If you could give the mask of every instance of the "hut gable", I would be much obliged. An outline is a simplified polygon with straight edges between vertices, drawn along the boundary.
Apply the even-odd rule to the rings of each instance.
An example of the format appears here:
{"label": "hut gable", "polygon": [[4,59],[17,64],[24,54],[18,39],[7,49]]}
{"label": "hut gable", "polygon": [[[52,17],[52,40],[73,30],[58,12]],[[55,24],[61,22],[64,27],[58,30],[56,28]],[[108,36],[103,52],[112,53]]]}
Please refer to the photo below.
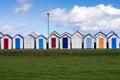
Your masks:
{"label": "hut gable", "polygon": [[104,33],[100,31],[101,32],[99,32],[93,36],[96,38],[100,36],[103,36],[105,39],[107,37],[105,33],[104,35]]}
{"label": "hut gable", "polygon": [[107,34],[107,38],[110,38],[112,36],[116,36],[118,38],[120,37],[114,32],[112,31]]}
{"label": "hut gable", "polygon": [[83,33],[82,35],[79,31],[75,31],[77,32],[74,32],[72,36],[77,35],[79,35],[83,37]]}
{"label": "hut gable", "polygon": [[35,35],[27,34],[29,35],[25,36],[25,40],[27,38],[35,39],[39,36],[33,36]]}
{"label": "hut gable", "polygon": [[30,32],[32,33],[28,34],[35,38],[39,37],[38,36],[35,32]]}
{"label": "hut gable", "polygon": [[17,34],[12,38],[17,38],[18,37],[23,39],[25,37],[21,36],[23,35]]}
{"label": "hut gable", "polygon": [[93,35],[92,36],[89,32],[88,34],[84,36],[84,38],[89,37],[94,38]]}
{"label": "hut gable", "polygon": [[72,36],[72,35],[66,32],[65,32],[61,34],[60,38],[64,37],[68,37],[71,38]]}
{"label": "hut gable", "polygon": [[53,31],[50,35],[49,37],[55,36],[59,38],[61,36],[55,31]]}
{"label": "hut gable", "polygon": [[40,35],[35,39],[42,38],[43,38],[47,40],[47,38],[45,36],[41,35]]}
{"label": "hut gable", "polygon": [[1,36],[1,40],[3,38],[8,38],[12,39],[12,38],[9,34],[5,34],[5,36],[4,34],[2,38]]}

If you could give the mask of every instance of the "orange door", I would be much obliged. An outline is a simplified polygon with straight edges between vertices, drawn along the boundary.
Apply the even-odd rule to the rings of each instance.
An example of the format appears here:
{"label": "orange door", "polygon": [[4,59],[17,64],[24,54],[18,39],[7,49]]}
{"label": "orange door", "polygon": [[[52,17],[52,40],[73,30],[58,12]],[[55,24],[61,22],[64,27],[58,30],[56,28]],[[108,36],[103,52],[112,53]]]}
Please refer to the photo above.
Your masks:
{"label": "orange door", "polygon": [[104,48],[104,38],[99,38],[99,48]]}

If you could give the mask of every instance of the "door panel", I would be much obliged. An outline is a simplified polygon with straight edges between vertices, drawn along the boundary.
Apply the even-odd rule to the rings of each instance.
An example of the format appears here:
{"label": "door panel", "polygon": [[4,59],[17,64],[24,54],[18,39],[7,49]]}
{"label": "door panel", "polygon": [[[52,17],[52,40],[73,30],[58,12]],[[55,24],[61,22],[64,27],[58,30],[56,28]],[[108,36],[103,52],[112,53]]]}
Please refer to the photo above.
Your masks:
{"label": "door panel", "polygon": [[104,48],[104,38],[99,38],[99,48]]}
{"label": "door panel", "polygon": [[42,49],[43,49],[43,39],[39,39],[39,48]]}
{"label": "door panel", "polygon": [[63,48],[68,48],[68,38],[63,38]]}
{"label": "door panel", "polygon": [[92,48],[92,39],[91,38],[87,38],[86,41],[86,48]]}
{"label": "door panel", "polygon": [[80,37],[79,36],[75,36],[72,40],[73,40],[72,43],[73,48],[81,48],[82,46],[82,41]]}
{"label": "door panel", "polygon": [[113,49],[116,48],[116,38],[112,38],[112,47]]}
{"label": "door panel", "polygon": [[20,49],[20,38],[16,38],[15,41],[16,49]]}
{"label": "door panel", "polygon": [[8,49],[8,39],[6,37],[4,40],[4,49]]}
{"label": "door panel", "polygon": [[56,38],[51,38],[51,48],[56,48]]}

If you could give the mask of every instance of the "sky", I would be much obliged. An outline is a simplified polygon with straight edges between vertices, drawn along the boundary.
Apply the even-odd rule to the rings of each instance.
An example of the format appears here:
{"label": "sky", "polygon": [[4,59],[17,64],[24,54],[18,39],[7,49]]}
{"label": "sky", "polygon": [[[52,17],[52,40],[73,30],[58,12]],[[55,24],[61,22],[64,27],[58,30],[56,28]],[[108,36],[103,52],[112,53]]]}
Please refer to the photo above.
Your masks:
{"label": "sky", "polygon": [[54,31],[58,32],[60,34],[67,32],[71,34],[72,34],[76,31],[80,31],[83,35],[87,35],[85,34],[90,33],[93,35],[100,31],[105,32],[103,33],[107,34],[111,31],[113,31],[119,35],[120,37],[120,0],[0,0],[0,32],[2,32],[4,34],[9,34],[12,36],[17,35],[15,34],[20,34],[24,36],[32,32],[34,32],[38,34],[38,35],[42,35],[47,36],[47,25],[48,25],[47,21],[48,17],[47,15],[48,11],[50,13],[49,20],[49,26],[50,30],[49,31],[50,33]]}

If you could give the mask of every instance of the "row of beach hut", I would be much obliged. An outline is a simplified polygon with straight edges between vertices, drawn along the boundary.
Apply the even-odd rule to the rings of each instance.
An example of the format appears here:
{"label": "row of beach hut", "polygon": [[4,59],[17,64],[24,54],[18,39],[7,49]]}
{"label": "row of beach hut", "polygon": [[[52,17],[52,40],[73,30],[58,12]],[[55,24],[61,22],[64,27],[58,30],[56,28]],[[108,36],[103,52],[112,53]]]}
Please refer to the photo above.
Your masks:
{"label": "row of beach hut", "polygon": [[108,49],[106,48],[111,49],[115,49],[120,48],[120,43],[119,39],[120,39],[116,33],[112,31],[109,33],[107,35],[102,32],[101,31],[94,35],[94,36],[90,34],[84,35],[82,34],[78,31],[77,31],[74,33],[72,35],[66,32],[60,35],[61,34],[59,34],[55,31],[53,31],[49,36],[49,38],[44,37],[46,36],[40,35],[38,36],[36,33],[32,32],[26,36],[24,37],[19,34],[18,34],[13,37],[11,37],[11,36],[7,34],[2,34],[4,33],[0,32],[0,49]]}

